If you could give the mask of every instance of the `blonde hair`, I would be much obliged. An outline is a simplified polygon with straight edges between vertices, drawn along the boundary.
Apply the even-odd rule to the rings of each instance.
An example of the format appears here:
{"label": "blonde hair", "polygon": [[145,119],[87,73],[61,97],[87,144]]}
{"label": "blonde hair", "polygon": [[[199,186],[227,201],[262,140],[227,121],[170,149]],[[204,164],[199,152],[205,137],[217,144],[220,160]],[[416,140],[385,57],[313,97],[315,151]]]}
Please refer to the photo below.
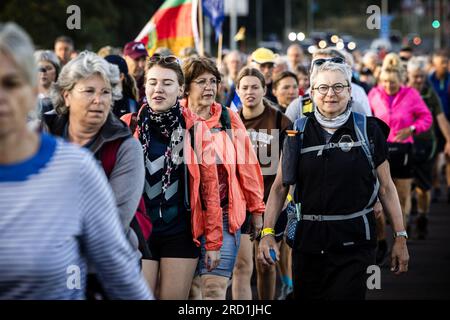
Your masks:
{"label": "blonde hair", "polygon": [[395,53],[389,53],[384,57],[381,69],[379,76],[379,80],[383,74],[385,74],[391,76],[395,75],[398,79],[400,83],[405,83],[406,81],[406,69],[401,60],[399,56]]}

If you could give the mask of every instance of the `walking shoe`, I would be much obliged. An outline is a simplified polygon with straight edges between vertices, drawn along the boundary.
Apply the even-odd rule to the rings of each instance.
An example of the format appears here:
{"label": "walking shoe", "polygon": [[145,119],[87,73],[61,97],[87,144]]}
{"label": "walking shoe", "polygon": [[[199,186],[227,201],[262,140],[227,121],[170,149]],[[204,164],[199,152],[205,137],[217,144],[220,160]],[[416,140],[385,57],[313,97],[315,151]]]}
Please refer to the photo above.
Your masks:
{"label": "walking shoe", "polygon": [[284,283],[281,284],[280,292],[279,297],[278,295],[277,300],[285,300],[286,298],[286,293],[288,286]]}
{"label": "walking shoe", "polygon": [[277,298],[277,300],[285,300],[292,295],[293,289],[293,287],[291,286],[289,286],[284,283],[282,283],[281,290],[280,289],[280,294]]}
{"label": "walking shoe", "polygon": [[378,243],[376,255],[376,264],[380,266],[380,267],[383,266],[388,255],[388,246],[386,240],[379,240]]}
{"label": "walking shoe", "polygon": [[417,236],[419,240],[423,240],[426,238],[427,232],[428,219],[426,215],[424,214],[420,214],[417,219],[416,222],[417,232]]}

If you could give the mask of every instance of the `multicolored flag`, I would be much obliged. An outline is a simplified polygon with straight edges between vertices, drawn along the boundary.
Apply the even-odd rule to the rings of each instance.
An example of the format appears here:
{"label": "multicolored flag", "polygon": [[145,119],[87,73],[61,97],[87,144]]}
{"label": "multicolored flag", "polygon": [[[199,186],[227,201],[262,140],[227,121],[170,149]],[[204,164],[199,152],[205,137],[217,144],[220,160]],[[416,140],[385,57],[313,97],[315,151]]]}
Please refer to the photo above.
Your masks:
{"label": "multicolored flag", "polygon": [[198,40],[197,21],[197,12],[198,0],[166,0],[156,12],[134,41],[140,41],[144,43],[151,56],[158,47],[168,47],[175,55],[179,55],[181,50],[186,47],[197,47]]}

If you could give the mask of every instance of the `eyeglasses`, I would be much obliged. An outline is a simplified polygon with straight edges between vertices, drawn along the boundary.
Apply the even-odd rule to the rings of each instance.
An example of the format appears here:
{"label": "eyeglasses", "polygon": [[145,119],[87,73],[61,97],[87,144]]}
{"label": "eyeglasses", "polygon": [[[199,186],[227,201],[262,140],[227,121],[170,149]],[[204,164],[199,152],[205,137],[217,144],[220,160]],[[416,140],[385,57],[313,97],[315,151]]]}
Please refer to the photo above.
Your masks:
{"label": "eyeglasses", "polygon": [[196,83],[199,87],[205,88],[207,85],[208,84],[212,87],[216,87],[220,82],[220,80],[219,80],[215,78],[209,80],[205,79],[202,79],[194,81],[192,82]]}
{"label": "eyeglasses", "polygon": [[341,93],[346,87],[350,87],[349,85],[345,85],[341,83],[337,83],[332,85],[331,86],[323,84],[315,88],[312,88],[312,90],[316,90],[322,95],[326,95],[328,92],[330,88],[332,88],[334,93],[337,94]]}
{"label": "eyeglasses", "polygon": [[162,61],[163,63],[167,64],[171,64],[175,63],[179,65],[180,63],[179,59],[176,56],[172,55],[164,56],[159,54],[155,54],[149,58],[149,62],[152,63],[158,63]]}

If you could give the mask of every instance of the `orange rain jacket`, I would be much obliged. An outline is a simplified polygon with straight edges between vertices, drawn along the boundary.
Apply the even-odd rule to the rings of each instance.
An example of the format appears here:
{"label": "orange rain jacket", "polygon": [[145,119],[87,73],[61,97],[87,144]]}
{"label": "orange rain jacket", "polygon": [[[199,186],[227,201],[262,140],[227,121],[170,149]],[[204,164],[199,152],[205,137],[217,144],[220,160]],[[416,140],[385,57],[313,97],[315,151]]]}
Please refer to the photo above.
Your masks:
{"label": "orange rain jacket", "polygon": [[[214,130],[212,137],[214,143],[215,151],[224,165],[228,175],[229,205],[229,227],[230,233],[234,233],[241,227],[245,220],[246,216],[246,210],[255,215],[263,215],[265,209],[265,205],[263,201],[264,191],[264,186],[262,174],[259,163],[245,127],[237,113],[229,110],[233,140],[224,130]],[[213,103],[211,107],[211,117],[206,120],[200,117],[196,118],[207,124],[209,129],[216,128],[221,128],[220,118],[222,111],[222,106],[217,103]],[[180,103],[183,108],[188,110],[188,99],[183,99]],[[219,218],[222,219],[222,213]]]}

